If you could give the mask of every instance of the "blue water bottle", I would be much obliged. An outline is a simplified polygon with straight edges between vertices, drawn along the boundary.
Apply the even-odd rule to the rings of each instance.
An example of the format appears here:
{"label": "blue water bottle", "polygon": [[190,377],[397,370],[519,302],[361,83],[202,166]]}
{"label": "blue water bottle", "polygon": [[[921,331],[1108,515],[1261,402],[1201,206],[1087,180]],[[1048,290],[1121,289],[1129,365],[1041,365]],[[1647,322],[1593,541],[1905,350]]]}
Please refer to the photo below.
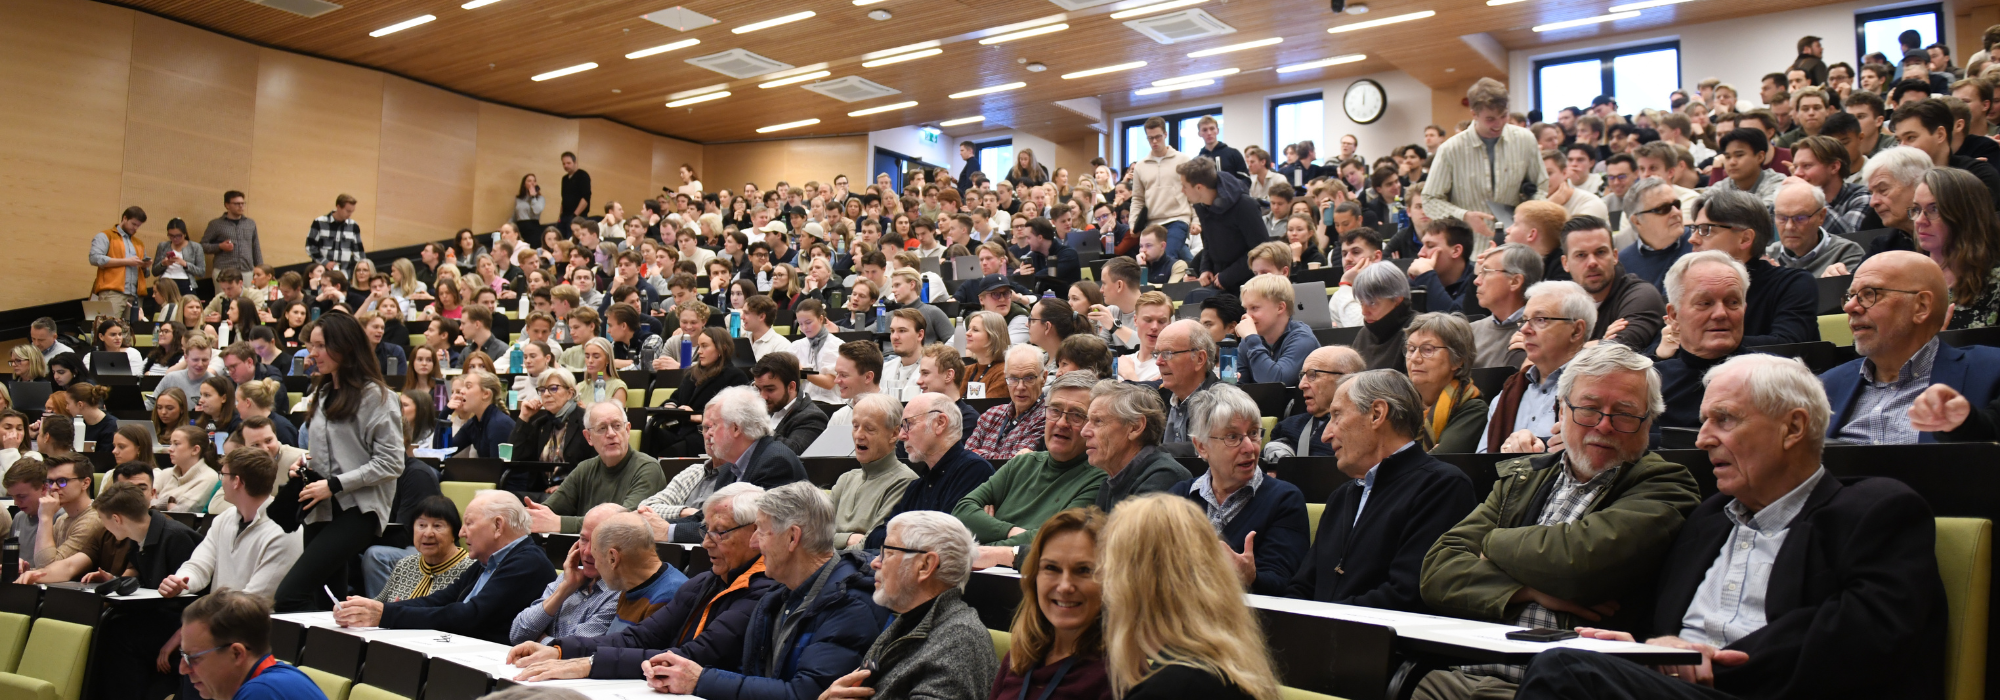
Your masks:
{"label": "blue water bottle", "polygon": [[742,330],[741,326],[742,320],[742,312],[739,310],[731,310],[729,318],[729,334],[731,338],[742,337]]}
{"label": "blue water bottle", "polygon": [[510,373],[518,374],[523,373],[523,362],[524,364],[523,352],[520,345],[514,345],[510,349],[508,354]]}
{"label": "blue water bottle", "polygon": [[687,336],[683,336],[683,341],[681,345],[679,358],[682,366],[686,367],[692,362],[692,342]]}
{"label": "blue water bottle", "polygon": [[931,295],[931,286],[927,277],[923,279],[920,289],[920,301],[924,303],[929,303]]}
{"label": "blue water bottle", "polygon": [[878,298],[875,302],[875,318],[876,332],[881,333],[888,333],[888,326],[886,312],[886,308],[883,301]]}

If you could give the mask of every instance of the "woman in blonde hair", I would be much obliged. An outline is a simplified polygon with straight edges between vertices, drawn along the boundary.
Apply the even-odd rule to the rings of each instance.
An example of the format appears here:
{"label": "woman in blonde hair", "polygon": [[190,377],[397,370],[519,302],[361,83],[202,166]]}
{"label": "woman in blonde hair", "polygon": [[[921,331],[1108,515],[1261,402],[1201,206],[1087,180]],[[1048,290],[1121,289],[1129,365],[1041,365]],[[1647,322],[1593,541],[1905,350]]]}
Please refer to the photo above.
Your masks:
{"label": "woman in blonde hair", "polygon": [[275,402],[283,387],[280,380],[274,378],[252,379],[236,387],[235,407],[240,418],[245,420],[255,417],[264,417],[271,421],[275,436],[284,445],[299,446],[297,427],[283,413],[275,413]]}
{"label": "woman in blonde hair", "polygon": [[1041,525],[1026,556],[1020,579],[1024,602],[1016,610],[1011,628],[1011,645],[992,686],[991,700],[1013,700],[1024,695],[1049,700],[1093,700],[1112,697],[1105,667],[1101,613],[1103,604],[1098,548],[1105,519],[1101,511],[1088,507],[1060,511]]}
{"label": "woman in blonde hair", "polygon": [[1207,517],[1187,498],[1156,492],[1122,501],[1104,528],[1098,559],[1103,590],[1106,664],[1114,693],[1126,700],[1181,698],[1204,700],[1277,700],[1281,694],[1260,624],[1246,604],[1241,585]]}
{"label": "woman in blonde hair", "polygon": [[966,367],[960,379],[960,391],[962,396],[969,383],[977,382],[983,385],[985,398],[1002,398],[1007,396],[1005,381],[1005,360],[1011,344],[1007,320],[999,314],[991,311],[982,310],[972,313],[966,325],[965,353],[975,361]]}

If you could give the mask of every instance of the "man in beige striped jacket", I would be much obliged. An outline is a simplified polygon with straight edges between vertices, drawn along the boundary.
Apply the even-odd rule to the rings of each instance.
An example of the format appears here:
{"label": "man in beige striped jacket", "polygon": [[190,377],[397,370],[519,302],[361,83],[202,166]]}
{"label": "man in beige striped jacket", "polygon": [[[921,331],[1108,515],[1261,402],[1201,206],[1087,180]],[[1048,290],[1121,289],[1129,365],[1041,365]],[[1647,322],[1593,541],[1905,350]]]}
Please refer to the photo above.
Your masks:
{"label": "man in beige striped jacket", "polygon": [[1474,257],[1492,245],[1495,216],[1489,211],[1488,202],[1510,207],[1528,199],[1544,199],[1549,187],[1535,138],[1528,129],[1507,124],[1508,96],[1504,84],[1486,77],[1468,89],[1468,103],[1474,114],[1473,127],[1446,140],[1433,156],[1431,172],[1423,192],[1426,213],[1435,218],[1455,217],[1464,220],[1476,232]]}

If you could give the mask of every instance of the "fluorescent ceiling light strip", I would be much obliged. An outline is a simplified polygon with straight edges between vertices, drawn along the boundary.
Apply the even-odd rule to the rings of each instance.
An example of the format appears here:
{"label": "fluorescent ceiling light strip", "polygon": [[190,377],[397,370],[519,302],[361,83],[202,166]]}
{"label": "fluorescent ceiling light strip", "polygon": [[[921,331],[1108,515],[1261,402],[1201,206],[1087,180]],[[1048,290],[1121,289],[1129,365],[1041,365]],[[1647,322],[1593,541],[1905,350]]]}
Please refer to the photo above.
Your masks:
{"label": "fluorescent ceiling light strip", "polygon": [[938,55],[942,53],[942,48],[932,48],[873,60],[862,63],[863,68],[870,68]]}
{"label": "fluorescent ceiling light strip", "polygon": [[745,25],[731,29],[734,34],[743,34],[771,27],[807,19],[816,16],[816,11],[804,11],[796,13]]}
{"label": "fluorescent ceiling light strip", "polygon": [[1343,33],[1432,17],[1436,15],[1436,11],[1425,11],[1411,13],[1351,24],[1336,26],[1328,29],[1328,33]]}
{"label": "fluorescent ceiling light strip", "polygon": [[380,37],[431,22],[437,18],[433,15],[427,14],[370,32],[371,37]]}
{"label": "fluorescent ceiling light strip", "polygon": [[1144,67],[1148,64],[1145,60],[1126,63],[1075,72],[1062,75],[1062,79],[1075,79]]}
{"label": "fluorescent ceiling light strip", "polygon": [[1167,1],[1116,12],[1109,16],[1113,19],[1123,19],[1201,4],[1208,0],[1171,0]]}
{"label": "fluorescent ceiling light strip", "polygon": [[1640,10],[1673,5],[1693,1],[1691,0],[1647,0],[1642,2],[1611,6],[1607,9],[1607,13],[1617,13]]}
{"label": "fluorescent ceiling light strip", "polygon": [[875,4],[886,0],[853,0],[853,5],[858,6],[865,6]]}
{"label": "fluorescent ceiling light strip", "polygon": [[938,126],[945,127],[950,127],[967,124],[978,123],[982,122],[986,119],[983,115],[976,115],[974,116],[955,119],[940,122]]}
{"label": "fluorescent ceiling light strip", "polygon": [[913,101],[904,102],[868,108],[847,113],[851,117],[860,117],[885,112],[898,110],[916,106],[919,102]]}
{"label": "fluorescent ceiling light strip", "polygon": [[1065,23],[1058,23],[981,39],[979,43],[983,45],[989,45],[1061,31],[1070,27]]}
{"label": "fluorescent ceiling light strip", "polygon": [[1489,6],[1501,6],[1523,2],[1526,0],[1487,0],[1486,3]]}
{"label": "fluorescent ceiling light strip", "polygon": [[757,133],[767,133],[795,128],[804,126],[808,126],[820,123],[821,119],[814,118],[768,126],[757,129]]}
{"label": "fluorescent ceiling light strip", "polygon": [[1279,44],[1285,40],[1281,37],[1272,37],[1270,38],[1192,52],[1186,55],[1190,58],[1199,58]]}
{"label": "fluorescent ceiling light strip", "polygon": [[1239,73],[1241,69],[1235,68],[1224,69],[1187,75],[1154,81],[1152,85],[1157,87],[1223,77]]}
{"label": "fluorescent ceiling light strip", "polygon": [[728,97],[731,93],[727,91],[720,91],[716,92],[712,92],[667,102],[665,106],[671,108],[676,108],[684,106]]}
{"label": "fluorescent ceiling light strip", "polygon": [[1275,69],[1278,74],[1287,73],[1314,69],[1329,66],[1362,61],[1368,57],[1364,54],[1351,54],[1303,63],[1282,66]]}
{"label": "fluorescent ceiling light strip", "polygon": [[1208,86],[1216,83],[1212,78],[1190,82],[1178,83],[1135,90],[1133,94],[1143,96],[1164,93],[1184,89]]}
{"label": "fluorescent ceiling light strip", "polygon": [[1014,82],[1004,84],[951,94],[948,97],[952,99],[958,99],[1011,90],[1021,88],[1026,86],[1026,82]]}
{"label": "fluorescent ceiling light strip", "polygon": [[532,77],[532,80],[538,82],[582,72],[596,68],[598,64],[594,62],[589,62],[540,74]]}
{"label": "fluorescent ceiling light strip", "polygon": [[1534,32],[1545,32],[1596,24],[1632,18],[1641,15],[1636,11],[1629,11],[1579,19],[1562,21],[1532,27]]}
{"label": "fluorescent ceiling light strip", "polygon": [[499,2],[501,0],[471,0],[462,4],[460,8],[468,10],[475,9]]}
{"label": "fluorescent ceiling light strip", "polygon": [[655,55],[695,45],[701,42],[697,39],[690,38],[625,54],[626,59],[637,59]]}
{"label": "fluorescent ceiling light strip", "polygon": [[668,100],[676,100],[697,95],[709,93],[726,89],[728,86],[727,82],[714,85],[672,93],[666,96]]}
{"label": "fluorescent ceiling light strip", "polygon": [[822,70],[793,76],[758,84],[758,87],[768,89],[813,80],[830,76],[830,71]]}
{"label": "fluorescent ceiling light strip", "polygon": [[923,42],[867,53],[860,56],[864,60],[870,60],[941,46],[941,41],[937,40]]}

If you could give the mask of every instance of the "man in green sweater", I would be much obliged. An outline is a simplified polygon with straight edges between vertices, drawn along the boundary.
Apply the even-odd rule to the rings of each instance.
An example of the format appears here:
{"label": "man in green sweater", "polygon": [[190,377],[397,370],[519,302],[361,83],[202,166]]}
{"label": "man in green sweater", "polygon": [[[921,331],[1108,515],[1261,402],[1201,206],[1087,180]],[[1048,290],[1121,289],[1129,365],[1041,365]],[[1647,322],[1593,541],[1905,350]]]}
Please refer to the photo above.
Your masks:
{"label": "man in green sweater", "polygon": [[1106,477],[1105,472],[1086,463],[1086,445],[1081,433],[1096,377],[1088,372],[1072,372],[1056,378],[1048,393],[1044,434],[1047,451],[1031,452],[1012,458],[958,503],[952,512],[982,543],[974,563],[974,569],[1014,565],[1034,538],[1039,525],[1059,511],[1093,504]]}
{"label": "man in green sweater", "polygon": [[541,504],[524,498],[531,520],[531,531],[537,533],[579,533],[584,513],[601,503],[617,503],[630,510],[666,486],[665,474],[656,459],[631,449],[628,420],[622,406],[607,402],[592,405],[585,415],[585,438],[599,455],[579,464],[555,491]]}

